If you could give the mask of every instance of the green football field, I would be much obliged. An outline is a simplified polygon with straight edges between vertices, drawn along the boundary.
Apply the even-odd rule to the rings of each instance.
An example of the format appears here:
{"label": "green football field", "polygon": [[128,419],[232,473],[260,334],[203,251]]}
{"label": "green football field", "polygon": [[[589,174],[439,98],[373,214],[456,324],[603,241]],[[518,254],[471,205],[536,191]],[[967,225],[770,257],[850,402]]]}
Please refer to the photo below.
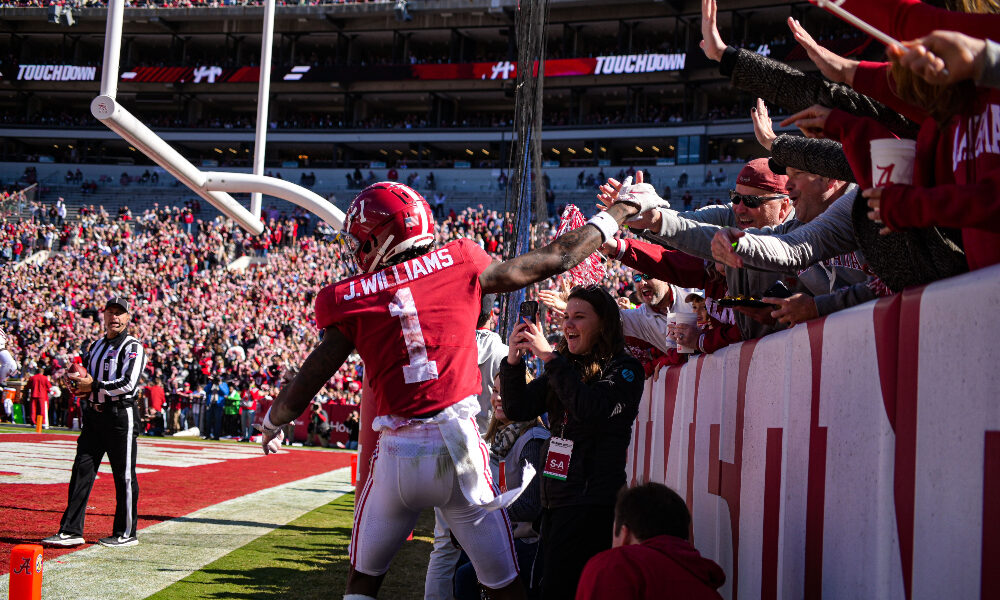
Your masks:
{"label": "green football field", "polygon": [[[343,595],[348,569],[347,548],[350,540],[354,506],[354,494],[346,494],[332,502],[312,511],[228,554],[189,576],[149,597],[154,600],[295,599],[329,600]],[[419,519],[413,540],[405,542],[390,569],[380,594],[382,598],[416,599],[423,598],[423,581],[433,540],[433,511],[425,511]]]}
{"label": "green football field", "polygon": [[[64,600],[103,600],[114,598],[234,599],[239,598],[340,598],[344,592],[349,567],[348,550],[353,522],[355,496],[346,451],[295,447],[265,458],[255,445],[184,438],[144,438],[139,439],[144,495],[140,515],[139,546],[112,550],[94,543],[114,515],[114,488],[108,465],[99,476],[88,502],[87,546],[77,550],[46,548],[42,598]],[[55,527],[65,506],[66,483],[76,446],[74,432],[51,430],[40,436],[27,427],[0,426],[0,448],[8,461],[0,494],[0,523],[5,525],[0,548],[4,565],[13,545],[37,542]],[[422,598],[425,575],[433,540],[434,511],[425,511],[418,520],[413,539],[405,542],[395,558],[379,596],[383,598]],[[0,599],[8,596],[10,568],[0,571]],[[51,473],[61,473],[65,481],[51,480]]]}

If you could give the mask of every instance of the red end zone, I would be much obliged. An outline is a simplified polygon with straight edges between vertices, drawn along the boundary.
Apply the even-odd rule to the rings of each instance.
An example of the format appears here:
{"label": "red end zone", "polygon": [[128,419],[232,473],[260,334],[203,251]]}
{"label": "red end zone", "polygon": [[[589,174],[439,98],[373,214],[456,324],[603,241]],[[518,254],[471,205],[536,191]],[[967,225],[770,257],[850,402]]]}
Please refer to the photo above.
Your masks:
{"label": "red end zone", "polygon": [[[139,529],[186,514],[202,508],[263,489],[349,466],[352,453],[295,449],[268,456],[263,455],[259,446],[247,444],[210,444],[193,441],[170,441],[159,438],[140,438],[138,451]],[[44,434],[0,434],[0,550],[0,575],[8,572],[11,547],[21,543],[32,543],[57,532],[62,514],[66,506],[69,475],[75,450],[76,436]],[[89,544],[111,533],[115,504],[114,482],[110,473],[100,472],[93,488],[88,504],[84,535]],[[45,548],[45,558],[50,559],[78,549]]]}

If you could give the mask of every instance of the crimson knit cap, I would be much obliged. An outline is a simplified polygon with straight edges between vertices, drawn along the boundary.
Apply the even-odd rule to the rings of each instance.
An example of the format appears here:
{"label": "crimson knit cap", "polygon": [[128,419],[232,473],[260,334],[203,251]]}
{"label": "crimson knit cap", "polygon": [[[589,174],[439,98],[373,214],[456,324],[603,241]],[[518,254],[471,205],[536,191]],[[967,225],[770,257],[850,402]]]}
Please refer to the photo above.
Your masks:
{"label": "crimson knit cap", "polygon": [[769,167],[767,158],[760,158],[749,161],[744,167],[739,174],[736,181],[737,185],[743,185],[782,194],[787,193],[786,186],[787,180],[787,176],[774,173]]}

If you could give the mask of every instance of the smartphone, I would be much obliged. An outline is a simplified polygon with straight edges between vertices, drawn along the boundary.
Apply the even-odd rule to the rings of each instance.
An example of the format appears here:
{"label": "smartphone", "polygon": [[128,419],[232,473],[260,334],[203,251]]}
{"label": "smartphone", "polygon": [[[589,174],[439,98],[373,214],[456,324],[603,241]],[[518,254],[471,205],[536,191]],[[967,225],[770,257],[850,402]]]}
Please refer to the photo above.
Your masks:
{"label": "smartphone", "polygon": [[530,322],[535,322],[538,309],[538,303],[535,301],[528,300],[521,303],[519,309],[519,315],[522,319],[526,318]]}

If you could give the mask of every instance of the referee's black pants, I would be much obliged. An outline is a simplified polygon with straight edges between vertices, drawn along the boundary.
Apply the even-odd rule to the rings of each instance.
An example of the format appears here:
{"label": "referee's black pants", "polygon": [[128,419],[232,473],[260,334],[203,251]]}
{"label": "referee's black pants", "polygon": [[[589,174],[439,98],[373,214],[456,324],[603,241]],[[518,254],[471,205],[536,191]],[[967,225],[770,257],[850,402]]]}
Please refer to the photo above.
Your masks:
{"label": "referee's black pants", "polygon": [[77,451],[72,470],[68,496],[68,504],[60,525],[60,532],[82,535],[84,528],[85,510],[99,466],[106,452],[113,472],[116,492],[116,506],[113,530],[113,535],[130,537],[136,535],[138,486],[136,475],[136,457],[139,422],[137,410],[134,404],[106,406],[101,413],[89,407],[84,413],[82,431],[78,439]]}

